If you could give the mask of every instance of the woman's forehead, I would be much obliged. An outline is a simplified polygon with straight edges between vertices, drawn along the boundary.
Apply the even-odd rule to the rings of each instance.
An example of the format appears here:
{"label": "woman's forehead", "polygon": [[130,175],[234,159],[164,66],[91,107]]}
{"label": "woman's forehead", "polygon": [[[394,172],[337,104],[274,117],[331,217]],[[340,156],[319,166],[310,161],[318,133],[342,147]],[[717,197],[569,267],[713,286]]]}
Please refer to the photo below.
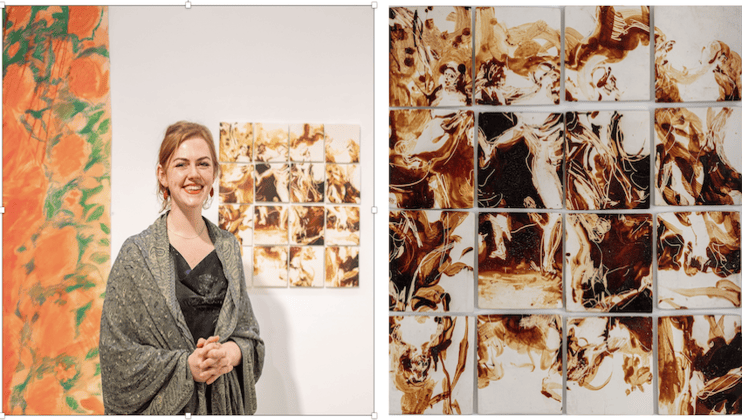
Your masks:
{"label": "woman's forehead", "polygon": [[206,140],[200,137],[194,137],[186,140],[181,143],[171,156],[171,160],[177,158],[199,158],[206,157],[211,158],[211,152]]}

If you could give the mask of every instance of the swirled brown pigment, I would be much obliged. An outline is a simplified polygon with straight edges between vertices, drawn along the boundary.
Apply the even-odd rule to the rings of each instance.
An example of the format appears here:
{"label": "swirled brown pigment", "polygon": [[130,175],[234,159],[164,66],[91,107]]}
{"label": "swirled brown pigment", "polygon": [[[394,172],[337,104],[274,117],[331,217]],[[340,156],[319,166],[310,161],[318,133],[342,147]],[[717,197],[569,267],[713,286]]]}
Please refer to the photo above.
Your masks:
{"label": "swirled brown pigment", "polygon": [[659,414],[687,415],[700,414],[742,414],[742,333],[740,329],[740,316],[724,315],[682,316],[660,317],[658,321]]}
{"label": "swirled brown pigment", "polygon": [[740,55],[742,44],[739,37],[740,25],[738,8],[717,6],[687,7],[665,7],[659,6],[654,9],[655,25],[655,93],[657,102],[720,101],[739,101],[742,82],[742,59]]}
{"label": "swirled brown pigment", "polygon": [[359,283],[359,248],[350,246],[327,246],[325,249],[325,283],[326,287],[358,287]]}
{"label": "swirled brown pigment", "polygon": [[479,213],[478,240],[478,307],[507,309],[523,308],[562,308],[562,216],[554,213],[489,213]]}
{"label": "swirled brown pigment", "polygon": [[288,141],[289,133],[287,124],[276,124],[254,123],[254,162],[288,162]]}
{"label": "swirled brown pigment", "polygon": [[288,226],[289,206],[272,206],[256,205],[253,218],[254,240],[254,244],[288,244]]}
{"label": "swirled brown pigment", "polygon": [[562,332],[561,317],[557,315],[479,315],[477,319],[477,328],[478,414],[562,414]]}
{"label": "swirled brown pigment", "polygon": [[738,212],[679,212],[675,213],[659,213],[657,219],[658,303],[659,308],[674,309],[733,307],[740,307],[740,216]]}
{"label": "swirled brown pigment", "polygon": [[476,73],[475,84],[475,104],[494,105],[520,105],[543,104],[550,105],[559,103],[560,77],[560,43],[561,20],[559,9],[546,7],[498,7],[476,7],[475,44],[477,48],[475,58]]}
{"label": "swirled brown pigment", "polygon": [[361,204],[360,187],[360,165],[338,164],[326,164],[326,171],[327,203],[340,203]]}
{"label": "swirled brown pigment", "polygon": [[649,21],[650,13],[649,6],[632,6],[628,7],[608,6],[595,6],[565,7],[565,71],[566,75],[565,92],[567,101],[596,101],[649,100],[649,48],[650,34]]}
{"label": "swirled brown pigment", "polygon": [[390,131],[389,147],[390,207],[416,209],[429,208],[447,209],[452,208],[472,208],[474,172],[473,164],[474,148],[474,114],[470,111],[438,110],[392,110],[389,117]]}
{"label": "swirled brown pigment", "polygon": [[330,163],[359,163],[360,159],[360,126],[356,125],[342,124],[325,124],[325,162]]}
{"label": "swirled brown pigment", "polygon": [[742,146],[740,139],[742,132],[742,112],[734,108],[664,108],[655,110],[656,155],[655,162],[655,200],[657,204],[680,205],[730,205],[742,203],[742,156],[739,151]]}
{"label": "swirled brown pigment", "polygon": [[274,163],[259,163],[255,165],[255,201],[259,202],[276,203],[274,202],[288,203],[290,199],[289,194],[290,168],[288,164]]}
{"label": "swirled brown pigment", "polygon": [[232,123],[220,122],[219,160],[223,162],[252,162],[253,156],[253,127],[252,123]]}
{"label": "swirled brown pigment", "polygon": [[389,7],[389,106],[454,106],[471,104],[471,82],[470,67],[472,52],[471,21],[471,7]]}
{"label": "swirled brown pigment", "polygon": [[253,237],[253,210],[251,205],[219,204],[219,214],[218,219],[220,228],[232,233],[238,240],[242,246],[252,245]]}
{"label": "swirled brown pigment", "polygon": [[653,414],[653,390],[652,319],[648,317],[591,317],[587,318],[569,318],[567,327],[567,414],[607,414],[642,415]]}
{"label": "swirled brown pigment", "polygon": [[467,212],[441,211],[390,211],[389,234],[389,274],[390,278],[389,311],[469,311],[473,305],[472,299],[474,254],[474,214]]}
{"label": "swirled brown pigment", "polygon": [[324,240],[325,208],[322,206],[291,206],[289,213],[289,221],[290,243],[301,245],[324,245]]}
{"label": "swirled brown pigment", "polygon": [[292,163],[290,169],[291,178],[289,184],[291,203],[323,203],[325,196],[325,164],[321,163],[306,163],[302,164],[296,163]]}
{"label": "swirled brown pigment", "polygon": [[607,214],[581,213],[566,215],[566,260],[567,264],[565,276],[567,280],[566,302],[568,311],[623,312],[652,312],[652,216],[648,214]]}
{"label": "swirled brown pigment", "polygon": [[466,368],[470,357],[470,345],[473,341],[473,328],[468,317],[428,316],[393,316],[389,318],[390,404],[390,414],[472,414],[473,385],[472,370]]}
{"label": "swirled brown pigment", "polygon": [[325,233],[326,243],[329,245],[359,245],[360,237],[360,212],[359,207],[341,206],[326,206]]}
{"label": "swirled brown pigment", "polygon": [[649,116],[645,111],[596,111],[592,112],[566,112],[567,169],[566,180],[566,207],[571,210],[588,210],[649,208],[650,165]]}
{"label": "swirled brown pigment", "polygon": [[324,282],[323,273],[324,275],[324,248],[317,246],[298,247],[292,246],[289,249],[289,284],[293,287],[322,287]]}
{"label": "swirled brown pigment", "polygon": [[254,166],[251,164],[242,164],[220,163],[219,196],[220,202],[225,203],[231,203],[252,204],[254,201]]}
{"label": "swirled brown pigment", "polygon": [[308,124],[293,124],[289,125],[289,157],[292,162],[322,162],[324,153],[325,141],[324,128],[324,124]]}
{"label": "swirled brown pigment", "polygon": [[[288,246],[256,246],[253,247],[253,283],[255,286],[268,287],[286,287],[288,280],[288,255],[289,251]],[[249,250],[249,248],[244,248],[244,250]]]}
{"label": "swirled brown pigment", "polygon": [[537,209],[544,208],[556,209],[563,208],[563,184],[562,180],[564,147],[564,120],[562,114],[552,113],[480,113],[478,127],[478,153],[477,168],[478,174],[477,197],[479,207],[533,208]]}

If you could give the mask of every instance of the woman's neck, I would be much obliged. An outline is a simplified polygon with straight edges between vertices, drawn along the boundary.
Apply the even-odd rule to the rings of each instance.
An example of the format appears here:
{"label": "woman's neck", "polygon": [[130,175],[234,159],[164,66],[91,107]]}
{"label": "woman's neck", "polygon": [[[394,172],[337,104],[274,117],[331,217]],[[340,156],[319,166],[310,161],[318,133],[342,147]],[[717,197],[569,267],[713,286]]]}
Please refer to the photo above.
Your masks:
{"label": "woman's neck", "polygon": [[192,237],[200,235],[204,230],[205,221],[202,219],[200,209],[195,209],[191,211],[186,211],[174,206],[171,209],[167,217],[167,225],[169,230],[179,236],[184,237]]}

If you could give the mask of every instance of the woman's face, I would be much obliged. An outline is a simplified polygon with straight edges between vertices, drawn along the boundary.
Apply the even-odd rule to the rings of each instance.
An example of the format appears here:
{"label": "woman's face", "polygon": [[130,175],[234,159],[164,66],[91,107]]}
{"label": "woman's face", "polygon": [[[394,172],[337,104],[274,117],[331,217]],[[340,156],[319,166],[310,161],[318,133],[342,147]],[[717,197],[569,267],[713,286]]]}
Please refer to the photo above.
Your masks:
{"label": "woman's face", "polygon": [[194,137],[183,142],[175,151],[167,164],[167,168],[158,167],[158,179],[163,186],[169,188],[172,206],[182,210],[200,208],[208,198],[214,181],[215,168],[207,142],[202,137]]}

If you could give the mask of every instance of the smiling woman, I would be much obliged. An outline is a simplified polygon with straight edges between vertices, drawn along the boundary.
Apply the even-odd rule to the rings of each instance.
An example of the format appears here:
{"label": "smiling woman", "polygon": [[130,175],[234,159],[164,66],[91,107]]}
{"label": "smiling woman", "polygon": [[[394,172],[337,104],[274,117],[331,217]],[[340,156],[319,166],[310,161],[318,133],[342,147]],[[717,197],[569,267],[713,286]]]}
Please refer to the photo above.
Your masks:
{"label": "smiling woman", "polygon": [[[161,207],[154,179],[159,147],[168,125],[182,119],[206,124],[214,137],[220,174],[214,186],[213,204],[199,214],[240,236],[240,250],[251,306],[260,325],[260,336],[269,351],[256,390],[259,415],[364,415],[374,411],[373,316],[373,181],[374,15],[380,12],[368,6],[197,6],[187,9],[181,5],[136,8],[118,7],[112,10],[111,106],[116,112],[111,189],[111,250],[115,260],[125,240],[153,223]],[[338,201],[328,201],[327,164],[331,159],[348,177],[335,184]],[[166,220],[166,226],[184,236],[195,236],[204,225],[199,218],[188,232]],[[302,225],[294,208],[318,217]],[[169,199],[172,217],[178,192],[171,189]],[[300,250],[312,247],[313,260]],[[313,270],[312,286],[292,286],[306,283]],[[318,211],[329,206],[338,214]],[[360,203],[342,200],[359,197]],[[165,230],[171,240],[177,236]]]}
{"label": "smiling woman", "polygon": [[160,148],[157,170],[158,190],[163,202],[162,210],[169,209],[147,229],[124,243],[110,274],[102,313],[100,347],[103,399],[107,414],[253,414],[256,409],[255,384],[262,371],[264,347],[245,287],[245,277],[240,257],[240,245],[232,234],[220,229],[200,215],[213,196],[213,184],[219,170],[212,134],[202,125],[182,121],[169,126]]}

